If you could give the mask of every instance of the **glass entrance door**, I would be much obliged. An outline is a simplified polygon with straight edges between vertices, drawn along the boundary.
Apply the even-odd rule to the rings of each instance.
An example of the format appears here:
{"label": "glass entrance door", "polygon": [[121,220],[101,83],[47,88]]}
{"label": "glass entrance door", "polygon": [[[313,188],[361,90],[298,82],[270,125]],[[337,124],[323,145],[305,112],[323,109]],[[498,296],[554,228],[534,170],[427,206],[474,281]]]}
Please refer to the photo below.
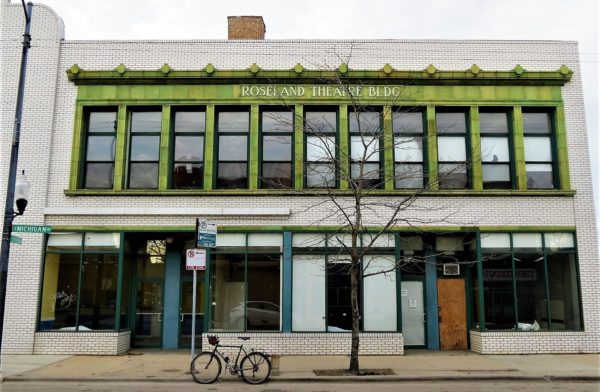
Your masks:
{"label": "glass entrance door", "polygon": [[163,303],[163,284],[162,280],[154,279],[138,279],[136,285],[135,300],[136,306],[135,321],[135,331],[133,341],[134,347],[161,347],[162,329]]}
{"label": "glass entrance door", "polygon": [[405,346],[420,346],[425,345],[425,315],[424,306],[423,285],[423,281],[401,281],[402,331]]}
{"label": "glass entrance door", "polygon": [[[193,286],[193,281],[191,276],[192,271],[185,271],[181,283],[181,296],[179,338],[179,348],[189,348],[191,345],[192,323]],[[199,349],[201,342],[201,335],[203,331],[204,311],[204,272],[198,271],[197,276],[196,301],[196,332],[195,347]]]}

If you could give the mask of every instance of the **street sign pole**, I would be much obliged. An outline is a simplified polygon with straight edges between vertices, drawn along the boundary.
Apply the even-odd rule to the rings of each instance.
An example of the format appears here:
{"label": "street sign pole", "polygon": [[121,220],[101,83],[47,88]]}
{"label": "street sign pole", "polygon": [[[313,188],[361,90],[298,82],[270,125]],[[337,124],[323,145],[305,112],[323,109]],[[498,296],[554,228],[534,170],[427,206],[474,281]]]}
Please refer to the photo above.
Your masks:
{"label": "street sign pole", "polygon": [[197,298],[196,294],[197,286],[197,271],[195,268],[193,271],[193,289],[192,312],[192,328],[191,351],[191,359],[193,360],[195,352],[195,342],[196,328],[195,330],[196,324],[196,304]]}

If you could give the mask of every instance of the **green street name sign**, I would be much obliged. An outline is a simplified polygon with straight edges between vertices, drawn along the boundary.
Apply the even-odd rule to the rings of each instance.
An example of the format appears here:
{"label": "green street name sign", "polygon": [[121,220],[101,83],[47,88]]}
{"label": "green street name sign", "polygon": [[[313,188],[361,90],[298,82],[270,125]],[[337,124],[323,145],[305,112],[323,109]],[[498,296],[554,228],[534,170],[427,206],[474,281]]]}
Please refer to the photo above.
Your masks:
{"label": "green street name sign", "polygon": [[51,233],[53,231],[52,230],[51,226],[26,225],[13,225],[12,232],[32,233],[47,234]]}

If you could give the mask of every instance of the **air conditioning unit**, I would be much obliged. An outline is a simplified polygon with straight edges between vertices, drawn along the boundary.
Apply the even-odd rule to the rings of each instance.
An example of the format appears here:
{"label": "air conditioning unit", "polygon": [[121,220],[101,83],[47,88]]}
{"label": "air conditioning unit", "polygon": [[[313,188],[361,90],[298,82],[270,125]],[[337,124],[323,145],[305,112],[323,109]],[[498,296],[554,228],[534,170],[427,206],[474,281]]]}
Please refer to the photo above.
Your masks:
{"label": "air conditioning unit", "polygon": [[455,276],[460,275],[460,265],[455,263],[448,263],[443,265],[443,274],[446,276]]}

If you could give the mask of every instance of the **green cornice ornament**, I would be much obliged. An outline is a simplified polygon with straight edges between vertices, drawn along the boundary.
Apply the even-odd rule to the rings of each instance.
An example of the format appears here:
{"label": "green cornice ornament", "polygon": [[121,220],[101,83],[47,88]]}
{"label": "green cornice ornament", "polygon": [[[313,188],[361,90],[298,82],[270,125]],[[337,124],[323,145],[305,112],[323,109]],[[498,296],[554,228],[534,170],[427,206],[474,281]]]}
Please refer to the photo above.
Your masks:
{"label": "green cornice ornament", "polygon": [[348,71],[348,65],[346,63],[342,63],[338,68],[338,71],[342,74],[346,74]]}
{"label": "green cornice ornament", "polygon": [[390,75],[393,71],[393,67],[388,63],[386,63],[382,69],[383,71],[386,75]]}
{"label": "green cornice ornament", "polygon": [[570,68],[563,64],[559,69],[560,74],[564,76],[568,76],[568,75],[572,74],[572,70]]}
{"label": "green cornice ornament", "polygon": [[469,70],[475,77],[481,72],[481,68],[475,64],[473,64],[469,69]]}
{"label": "green cornice ornament", "polygon": [[215,67],[210,63],[208,64],[207,64],[204,70],[206,73],[210,75],[215,72]]}
{"label": "green cornice ornament", "polygon": [[429,76],[431,76],[435,75],[438,70],[437,69],[433,64],[430,64],[425,70]]}
{"label": "green cornice ornament", "polygon": [[298,63],[293,67],[293,71],[297,74],[300,75],[304,70],[304,68],[302,64]]}
{"label": "green cornice ornament", "polygon": [[115,68],[115,71],[121,75],[123,75],[126,71],[127,70],[126,66],[122,63]]}
{"label": "green cornice ornament", "polygon": [[256,63],[254,63],[250,65],[249,70],[252,74],[257,74],[259,72],[260,68]]}
{"label": "green cornice ornament", "polygon": [[171,69],[171,67],[167,64],[165,63],[160,69],[161,72],[166,75],[170,73]]}
{"label": "green cornice ornament", "polygon": [[524,74],[525,70],[520,64],[517,64],[515,68],[512,70],[516,75],[520,77],[521,76]]}

